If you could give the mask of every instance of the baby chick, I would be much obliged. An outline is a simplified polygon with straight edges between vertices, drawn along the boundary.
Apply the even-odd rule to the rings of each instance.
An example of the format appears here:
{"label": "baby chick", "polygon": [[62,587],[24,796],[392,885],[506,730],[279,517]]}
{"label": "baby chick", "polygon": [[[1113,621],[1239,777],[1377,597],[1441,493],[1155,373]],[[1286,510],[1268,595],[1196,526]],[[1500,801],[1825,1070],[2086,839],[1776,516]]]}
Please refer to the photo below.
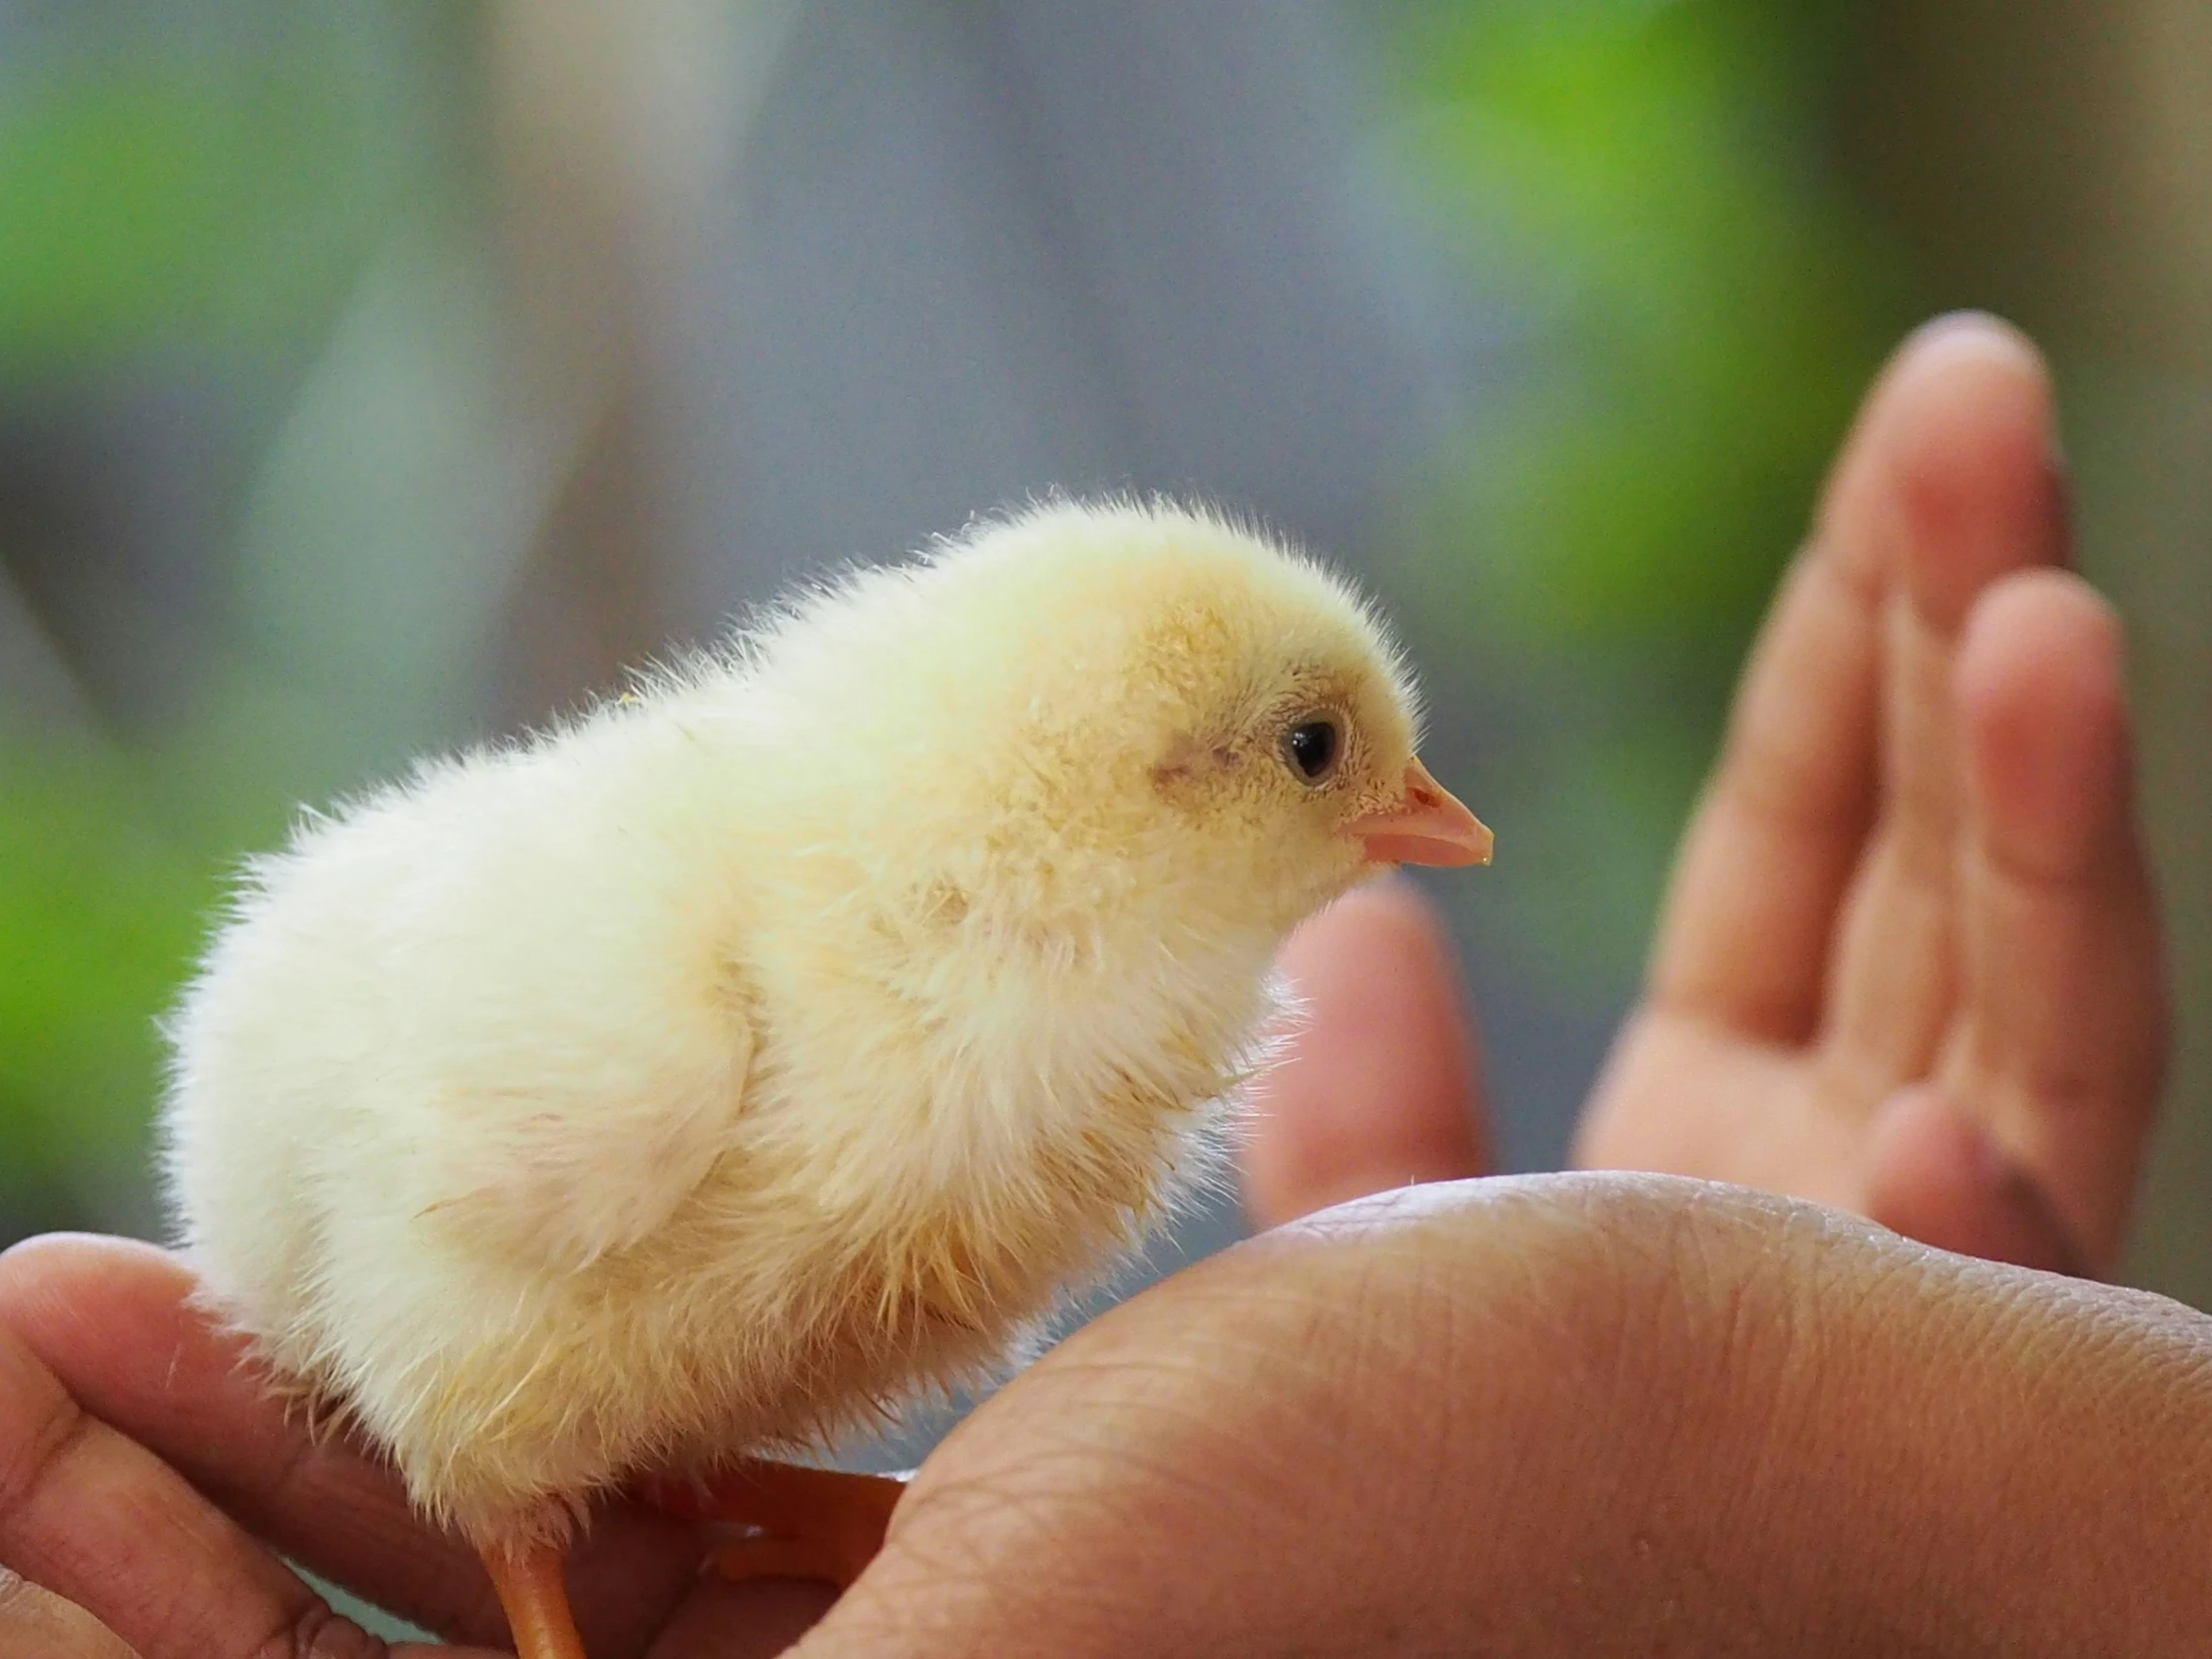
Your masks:
{"label": "baby chick", "polygon": [[[811,1506],[861,1513],[860,1545],[824,1564],[849,1577],[878,1535],[886,1505],[830,1475],[737,1459],[818,1442],[904,1394],[987,1373],[1065,1288],[1115,1260],[1207,1164],[1208,1129],[1256,1061],[1271,1017],[1270,957],[1297,920],[1387,863],[1486,861],[1490,835],[1414,759],[1410,687],[1373,614],[1335,577],[1222,519],[1161,505],[1047,505],[804,599],[739,644],[526,744],[444,761],[297,830],[286,850],[259,859],[175,1016],[166,1133],[172,1192],[211,1304],[288,1385],[337,1408],[393,1460],[415,1502],[483,1552],[527,1659],[575,1659],[561,1552],[591,1496],[638,1479],[672,1479],[703,1510],[808,1535]],[[749,1559],[759,1572],[805,1565],[788,1535]]]}

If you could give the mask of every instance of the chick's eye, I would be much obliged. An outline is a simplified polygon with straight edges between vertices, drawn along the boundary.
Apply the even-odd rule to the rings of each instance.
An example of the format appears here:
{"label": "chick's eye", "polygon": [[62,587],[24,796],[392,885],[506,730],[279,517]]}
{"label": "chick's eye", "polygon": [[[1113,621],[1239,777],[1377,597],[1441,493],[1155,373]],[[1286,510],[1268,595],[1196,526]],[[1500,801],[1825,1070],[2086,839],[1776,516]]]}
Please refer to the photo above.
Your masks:
{"label": "chick's eye", "polygon": [[1326,779],[1334,768],[1342,748],[1341,732],[1337,723],[1331,719],[1317,718],[1300,722],[1286,733],[1283,746],[1286,759],[1296,772],[1308,782],[1317,783]]}

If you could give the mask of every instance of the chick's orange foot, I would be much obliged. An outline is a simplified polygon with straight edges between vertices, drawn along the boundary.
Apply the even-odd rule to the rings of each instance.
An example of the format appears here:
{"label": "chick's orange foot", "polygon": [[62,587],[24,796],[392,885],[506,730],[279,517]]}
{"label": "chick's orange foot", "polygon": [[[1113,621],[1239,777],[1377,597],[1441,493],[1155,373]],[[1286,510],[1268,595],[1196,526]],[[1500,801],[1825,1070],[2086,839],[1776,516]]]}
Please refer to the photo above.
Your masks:
{"label": "chick's orange foot", "polygon": [[573,1617],[566,1590],[563,1549],[558,1545],[540,1544],[515,1548],[487,1547],[482,1556],[507,1620],[518,1659],[588,1659]]}
{"label": "chick's orange foot", "polygon": [[[746,1458],[702,1478],[663,1477],[642,1483],[636,1494],[642,1502],[681,1522],[729,1524],[754,1530],[711,1549],[701,1567],[736,1583],[775,1577],[830,1582],[841,1591],[854,1581],[880,1548],[892,1512],[905,1489],[905,1476],[867,1475]],[[538,1544],[486,1548],[482,1556],[507,1619],[518,1659],[587,1659],[567,1596],[562,1545]]]}
{"label": "chick's orange foot", "polygon": [[905,1489],[905,1477],[829,1470],[747,1458],[701,1479],[664,1479],[649,1483],[641,1494],[650,1505],[678,1520],[725,1523],[754,1529],[753,1534],[724,1543],[707,1558],[706,1569],[737,1582],[770,1577],[813,1579],[847,1588],[879,1550],[892,1512]]}

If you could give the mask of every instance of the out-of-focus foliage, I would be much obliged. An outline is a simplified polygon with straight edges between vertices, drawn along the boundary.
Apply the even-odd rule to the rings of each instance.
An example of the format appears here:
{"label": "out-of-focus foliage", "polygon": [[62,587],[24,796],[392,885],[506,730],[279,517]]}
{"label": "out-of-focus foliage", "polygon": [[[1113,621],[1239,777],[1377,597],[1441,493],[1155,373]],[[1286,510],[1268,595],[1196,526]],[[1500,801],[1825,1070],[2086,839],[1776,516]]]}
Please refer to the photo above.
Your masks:
{"label": "out-of-focus foliage", "polygon": [[122,27],[106,40],[89,30],[8,78],[0,111],[0,357],[14,366],[106,356],[151,343],[296,335],[344,289],[379,222],[422,160],[427,87],[420,73],[436,44],[423,19],[396,5],[240,6],[219,33]]}
{"label": "out-of-focus foliage", "polygon": [[114,766],[16,749],[0,762],[0,1164],[12,1186],[43,1170],[56,1149],[121,1159],[137,1143],[156,1054],[150,1014],[171,995],[213,893],[210,868],[158,832],[133,782]]}
{"label": "out-of-focus foliage", "polygon": [[0,123],[0,230],[10,257],[0,264],[0,313],[10,345],[50,350],[111,349],[164,322],[248,321],[298,308],[293,282],[319,286],[311,263],[330,252],[323,228],[354,205],[351,191],[330,188],[344,145],[331,123],[334,88],[294,86],[284,79],[239,86],[217,75],[197,84],[143,67],[124,73],[64,78],[23,98]]}
{"label": "out-of-focus foliage", "polygon": [[[286,685],[287,623],[253,563],[255,525],[282,517],[303,451],[328,432],[300,435],[299,388],[320,386],[326,404],[361,405],[319,370],[326,338],[350,310],[365,269],[466,178],[453,87],[465,62],[451,21],[427,6],[330,1],[319,5],[252,4],[131,15],[101,6],[110,28],[10,20],[12,56],[0,78],[0,373],[8,419],[103,456],[103,411],[133,408],[136,386],[182,387],[167,416],[223,425],[197,453],[233,456],[242,485],[220,504],[219,546],[157,545],[155,557],[193,557],[215,598],[202,618],[197,671],[151,719],[117,722],[95,696],[30,716],[1,706],[0,856],[0,1208],[26,1220],[134,1220],[136,1194],[108,1195],[102,1183],[134,1187],[160,1067],[154,1020],[176,993],[241,845],[269,844],[295,799],[356,781],[372,743]],[[40,543],[51,526],[0,501],[0,576],[34,569],[66,581],[81,548]],[[0,649],[37,656],[59,646],[48,673],[93,688],[113,665],[37,633],[0,634]],[[143,478],[90,476],[6,480],[10,490],[145,493]],[[392,507],[436,493],[390,475],[385,523],[409,521]],[[20,662],[0,664],[0,694],[26,677]],[[421,668],[403,648],[392,653],[415,683]]]}
{"label": "out-of-focus foliage", "polygon": [[1520,711],[1482,761],[1511,880],[1497,883],[1560,974],[1617,978],[1633,972],[1674,833],[1709,753],[1733,675],[1779,569],[1803,535],[1818,482],[1860,392],[1912,309],[1900,267],[1845,195],[1827,159],[1827,109],[1843,60],[1845,7],[1825,0],[1784,7],[1726,0],[1492,0],[1405,7],[1393,43],[1404,108],[1394,140],[1477,278],[1523,323],[1412,534],[1412,581],[1434,597],[1421,631],[1442,661],[1480,653],[1473,680]]}

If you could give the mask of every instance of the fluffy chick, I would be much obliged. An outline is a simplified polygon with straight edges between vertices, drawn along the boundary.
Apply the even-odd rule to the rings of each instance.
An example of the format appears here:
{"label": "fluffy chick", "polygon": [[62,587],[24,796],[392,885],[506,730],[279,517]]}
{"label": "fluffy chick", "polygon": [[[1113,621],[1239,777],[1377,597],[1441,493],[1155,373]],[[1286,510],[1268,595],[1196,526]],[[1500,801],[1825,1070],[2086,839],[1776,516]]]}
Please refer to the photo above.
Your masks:
{"label": "fluffy chick", "polygon": [[970,1382],[1068,1285],[1115,1259],[1207,1161],[1208,1128],[1247,1072],[1270,1017],[1269,960],[1295,922],[1385,862],[1486,859],[1489,835],[1415,761],[1413,697],[1398,655],[1354,593],[1320,568],[1218,518],[1162,506],[1050,504],[802,600],[740,643],[529,743],[445,760],[298,829],[285,849],[258,860],[175,1015],[166,1130],[171,1191],[211,1302],[279,1377],[343,1410],[397,1465],[415,1502],[483,1548],[515,1613],[512,1563],[554,1558],[584,1500],[644,1472],[709,1470],[749,1450],[817,1441],[920,1385]]}

